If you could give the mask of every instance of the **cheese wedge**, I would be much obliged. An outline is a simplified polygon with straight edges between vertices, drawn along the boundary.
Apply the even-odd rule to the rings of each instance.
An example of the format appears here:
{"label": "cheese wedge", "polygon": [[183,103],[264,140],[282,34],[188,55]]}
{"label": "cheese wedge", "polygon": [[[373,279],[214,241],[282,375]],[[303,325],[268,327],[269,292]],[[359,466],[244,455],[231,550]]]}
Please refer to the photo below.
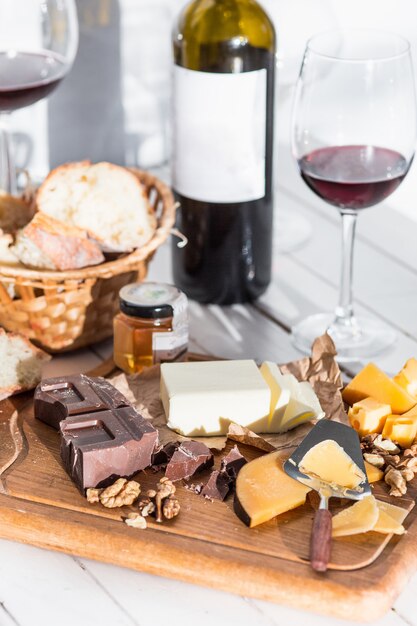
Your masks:
{"label": "cheese wedge", "polygon": [[398,444],[401,448],[409,448],[415,440],[417,436],[417,407],[415,407],[402,415],[391,415],[386,419],[382,435],[385,438],[390,439]]}
{"label": "cheese wedge", "polygon": [[349,408],[348,415],[351,426],[356,430],[361,437],[373,433],[382,433],[386,418],[393,413],[392,412],[390,405],[382,403],[370,397],[369,397],[355,403]]}
{"label": "cheese wedge", "polygon": [[369,363],[358,373],[342,392],[343,399],[347,404],[352,405],[368,397],[371,397],[384,404],[389,404],[393,413],[400,414],[410,410],[417,402],[408,392],[389,377],[373,363]]}
{"label": "cheese wedge", "polygon": [[310,489],[287,475],[283,469],[283,464],[286,459],[281,452],[277,451],[263,456],[248,463],[242,467],[237,477],[234,505],[234,510],[238,517],[249,527],[253,527],[272,519],[276,516],[295,508],[305,503],[306,496]]}
{"label": "cheese wedge", "polygon": [[417,399],[417,359],[411,357],[405,364],[398,374],[393,378],[394,382],[404,389],[410,395]]}
{"label": "cheese wedge", "polygon": [[378,520],[379,512],[376,499],[372,496],[368,496],[350,506],[344,509],[333,517],[332,522],[332,537],[339,537],[368,532],[373,529]]}
{"label": "cheese wedge", "polygon": [[337,442],[329,439],[321,442],[312,447],[304,456],[299,463],[299,468],[301,472],[309,476],[317,478],[330,484],[333,484],[350,489],[356,488],[365,478],[364,474],[351,458]]}
{"label": "cheese wedge", "polygon": [[270,417],[268,427],[268,432],[273,433],[280,433],[285,432],[305,422],[324,417],[324,413],[320,405],[318,398],[310,384],[306,381],[300,382],[292,374],[287,374],[283,375],[276,364],[269,362],[264,362],[260,369],[262,375],[269,386],[271,391]]}
{"label": "cheese wedge", "polygon": [[381,501],[377,501],[379,512],[378,520],[372,530],[375,532],[386,534],[394,534],[401,535],[405,533],[405,530],[402,524],[408,514],[407,510],[398,506]]}
{"label": "cheese wedge", "polygon": [[364,461],[365,467],[366,472],[368,480],[369,483],[373,483],[378,481],[383,479],[382,478],[384,477],[384,472],[380,469],[374,466],[366,461]]}
{"label": "cheese wedge", "polygon": [[342,510],[342,511],[333,517],[332,522],[332,535],[335,537],[347,536],[371,531],[386,534],[404,534],[405,530],[402,524],[408,513],[408,511],[400,507],[378,500],[371,495]]}

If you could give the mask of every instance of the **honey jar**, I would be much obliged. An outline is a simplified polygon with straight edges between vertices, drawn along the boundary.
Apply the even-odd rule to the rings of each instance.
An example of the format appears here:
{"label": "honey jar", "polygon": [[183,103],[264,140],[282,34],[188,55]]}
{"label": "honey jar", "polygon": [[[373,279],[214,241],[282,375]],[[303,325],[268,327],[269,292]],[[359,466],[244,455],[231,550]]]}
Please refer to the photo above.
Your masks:
{"label": "honey jar", "polygon": [[158,363],[184,360],[188,346],[188,301],[185,294],[172,285],[160,283],[149,282],[128,284],[119,291],[120,311],[114,318],[114,362],[121,369],[127,373],[131,374],[140,372],[145,368]]}

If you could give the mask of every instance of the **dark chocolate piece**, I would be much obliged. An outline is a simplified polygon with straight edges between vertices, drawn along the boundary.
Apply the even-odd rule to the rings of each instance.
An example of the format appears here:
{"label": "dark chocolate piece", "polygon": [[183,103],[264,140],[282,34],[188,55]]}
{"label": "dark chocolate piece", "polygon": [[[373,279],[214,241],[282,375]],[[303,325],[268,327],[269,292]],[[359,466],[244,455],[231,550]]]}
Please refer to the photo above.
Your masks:
{"label": "dark chocolate piece", "polygon": [[60,422],[70,416],[86,414],[130,406],[128,401],[116,388],[103,378],[99,377],[93,378],[81,374],[44,380],[36,387],[34,398],[34,409],[36,418],[59,430]]}
{"label": "dark chocolate piece", "polygon": [[120,477],[130,477],[151,464],[153,453],[158,444],[158,433],[153,426],[132,407],[125,407],[116,409],[69,417],[61,422],[61,455],[65,468],[83,494],[86,488],[107,486]]}
{"label": "dark chocolate piece", "polygon": [[201,495],[211,500],[216,499],[222,501],[229,495],[230,491],[230,479],[226,472],[215,470],[211,474],[201,493]]}
{"label": "dark chocolate piece", "polygon": [[162,447],[154,453],[152,461],[152,467],[151,469],[155,472],[165,470],[167,465],[171,459],[173,455],[180,445],[180,442],[169,442]]}
{"label": "dark chocolate piece", "polygon": [[247,462],[247,461],[240,452],[236,444],[226,456],[222,458],[221,465],[221,471],[227,473],[231,480],[236,481],[237,476],[240,470]]}
{"label": "dark chocolate piece", "polygon": [[210,450],[204,443],[195,441],[184,441],[174,453],[166,468],[166,477],[172,481],[176,481],[189,478],[198,472],[202,471],[213,466],[214,462],[213,454]]}

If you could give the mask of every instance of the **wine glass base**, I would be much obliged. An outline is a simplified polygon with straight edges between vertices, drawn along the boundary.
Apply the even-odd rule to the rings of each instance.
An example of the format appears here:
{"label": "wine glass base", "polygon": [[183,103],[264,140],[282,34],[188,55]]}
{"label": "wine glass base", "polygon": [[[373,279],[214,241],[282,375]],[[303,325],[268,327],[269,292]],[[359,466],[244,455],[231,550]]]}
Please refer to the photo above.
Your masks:
{"label": "wine glass base", "polygon": [[397,333],[386,324],[375,318],[361,317],[355,318],[356,323],[349,327],[344,327],[342,332],[334,328],[335,313],[323,313],[310,316],[300,322],[292,328],[292,340],[295,347],[304,353],[310,354],[313,341],[327,331],[334,341],[337,349],[337,361],[343,362],[367,359],[386,350],[393,345],[397,337]]}

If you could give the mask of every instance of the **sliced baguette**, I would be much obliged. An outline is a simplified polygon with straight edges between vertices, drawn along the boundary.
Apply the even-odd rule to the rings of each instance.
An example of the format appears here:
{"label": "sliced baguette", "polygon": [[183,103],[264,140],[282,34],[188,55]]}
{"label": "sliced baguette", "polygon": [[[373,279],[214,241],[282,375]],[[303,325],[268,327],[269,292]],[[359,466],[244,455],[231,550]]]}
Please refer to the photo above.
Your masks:
{"label": "sliced baguette", "polygon": [[0,401],[14,394],[32,389],[40,382],[42,375],[42,367],[45,362],[50,360],[50,356],[35,346],[25,336],[15,333],[8,333],[0,327]]}
{"label": "sliced baguette", "polygon": [[16,256],[13,252],[12,247],[13,243],[13,239],[12,235],[4,233],[0,228],[0,266],[11,266],[16,267],[21,265],[21,264]]}
{"label": "sliced baguette", "polygon": [[23,264],[34,268],[56,270],[70,270],[98,264],[104,262],[104,257],[97,243],[89,239],[86,232],[79,228],[72,226],[43,213],[38,212],[30,223],[16,235],[16,242],[11,251]]}
{"label": "sliced baguette", "polygon": [[36,201],[38,210],[65,222],[84,229],[107,251],[128,252],[143,245],[151,239],[156,226],[156,221],[144,190],[137,177],[123,167],[104,162],[95,164],[84,161],[82,162],[65,164],[52,171],[38,190]]}

